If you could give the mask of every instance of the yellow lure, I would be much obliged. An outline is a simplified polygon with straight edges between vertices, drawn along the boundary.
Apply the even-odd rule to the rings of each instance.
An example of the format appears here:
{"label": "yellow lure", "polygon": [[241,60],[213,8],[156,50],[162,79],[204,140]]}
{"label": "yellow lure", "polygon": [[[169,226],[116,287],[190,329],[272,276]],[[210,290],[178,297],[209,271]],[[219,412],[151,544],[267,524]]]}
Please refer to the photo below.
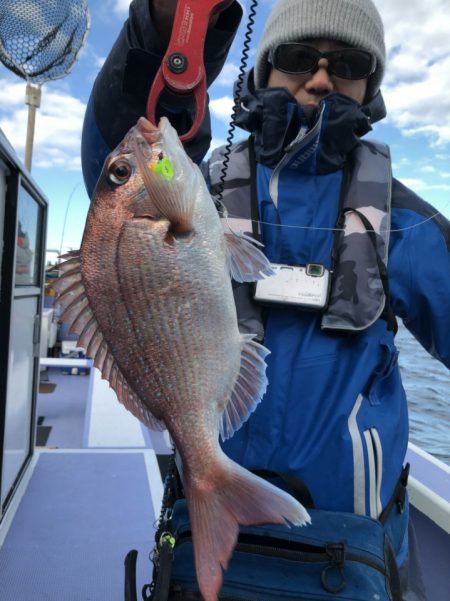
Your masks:
{"label": "yellow lure", "polygon": [[171,181],[174,175],[173,165],[169,158],[165,157],[157,162],[152,168],[153,171],[162,175],[166,180]]}

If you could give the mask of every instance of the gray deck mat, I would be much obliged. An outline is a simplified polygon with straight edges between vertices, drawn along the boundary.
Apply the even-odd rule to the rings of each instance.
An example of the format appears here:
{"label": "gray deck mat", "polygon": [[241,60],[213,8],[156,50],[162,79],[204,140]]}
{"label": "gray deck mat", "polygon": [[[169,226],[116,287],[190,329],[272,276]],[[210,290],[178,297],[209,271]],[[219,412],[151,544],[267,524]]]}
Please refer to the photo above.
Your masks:
{"label": "gray deck mat", "polygon": [[147,556],[153,545],[154,517],[145,462],[143,453],[98,452],[53,452],[41,454],[0,552],[0,601],[123,601],[123,561],[128,551],[133,548],[138,549],[138,581],[141,586],[150,580],[151,564]]}

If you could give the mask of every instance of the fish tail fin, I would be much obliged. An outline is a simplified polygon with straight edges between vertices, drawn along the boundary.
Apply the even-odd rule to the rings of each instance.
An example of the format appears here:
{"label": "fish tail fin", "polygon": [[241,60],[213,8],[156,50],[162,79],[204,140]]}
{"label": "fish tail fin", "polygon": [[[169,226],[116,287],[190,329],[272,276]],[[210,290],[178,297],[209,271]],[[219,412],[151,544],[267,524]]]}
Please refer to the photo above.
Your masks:
{"label": "fish tail fin", "polygon": [[224,463],[214,465],[214,483],[205,481],[193,483],[185,482],[191,523],[197,579],[199,587],[205,601],[217,601],[223,578],[223,572],[226,568],[236,542],[240,525],[249,525],[272,523],[301,526],[310,522],[309,516],[303,506],[290,495],[251,473],[227,458]]}

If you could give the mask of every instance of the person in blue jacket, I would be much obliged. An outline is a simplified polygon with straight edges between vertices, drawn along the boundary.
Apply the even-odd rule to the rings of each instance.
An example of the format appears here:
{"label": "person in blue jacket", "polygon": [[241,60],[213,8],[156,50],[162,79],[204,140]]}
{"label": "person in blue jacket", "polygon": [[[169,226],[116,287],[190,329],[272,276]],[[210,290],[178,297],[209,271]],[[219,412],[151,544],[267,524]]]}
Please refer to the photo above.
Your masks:
{"label": "person in blue jacket", "polygon": [[[317,508],[380,517],[396,493],[408,442],[407,404],[400,376],[394,339],[398,317],[433,357],[450,367],[449,257],[450,229],[448,221],[391,175],[389,151],[385,145],[360,139],[386,114],[380,88],[385,66],[384,30],[380,16],[372,0],[279,0],[272,11],[259,44],[253,69],[244,78],[236,121],[252,138],[231,148],[225,186],[223,180],[224,149],[216,149],[202,168],[211,190],[227,208],[230,217],[249,221],[248,229],[264,243],[264,252],[273,263],[288,267],[309,266],[327,301],[312,308],[305,294],[296,305],[254,302],[249,285],[234,285],[240,329],[256,333],[270,350],[267,371],[269,386],[262,402],[241,429],[222,445],[228,455],[249,469],[260,468],[297,475],[307,486]],[[149,89],[167,47],[176,1],[134,0],[130,6],[130,14],[94,85],[85,118],[82,147],[83,172],[87,189],[91,196],[105,158],[144,113]],[[209,85],[220,72],[242,15],[241,6],[234,0],[211,22],[205,45],[205,61]],[[402,525],[396,531],[393,544],[400,570],[403,600],[425,600],[412,529],[407,530],[408,506],[405,500]],[[165,114],[181,134],[190,129],[195,106],[166,93],[158,107],[158,117]],[[212,140],[208,112],[196,137],[184,146],[193,160],[201,164]]]}

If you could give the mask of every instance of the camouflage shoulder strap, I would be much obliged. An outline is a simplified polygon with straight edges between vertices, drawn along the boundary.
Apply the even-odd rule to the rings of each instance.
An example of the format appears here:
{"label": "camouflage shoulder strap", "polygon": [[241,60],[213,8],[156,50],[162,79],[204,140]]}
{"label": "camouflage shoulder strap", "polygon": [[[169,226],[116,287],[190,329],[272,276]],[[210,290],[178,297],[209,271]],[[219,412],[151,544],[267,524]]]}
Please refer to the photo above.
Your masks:
{"label": "camouflage shoulder strap", "polygon": [[[322,317],[321,327],[325,330],[350,332],[364,330],[380,318],[386,319],[389,329],[396,331],[395,318],[390,308],[387,269],[391,204],[392,179],[389,146],[373,141],[362,141],[350,155],[341,197],[341,211],[333,249],[333,273],[329,304]],[[248,140],[232,146],[227,178],[223,191],[222,201],[230,215],[230,224],[247,233],[255,233],[255,228],[252,224],[251,194],[256,184],[252,180]],[[236,297],[239,323],[241,331],[254,330],[260,318],[260,310],[251,300],[251,294],[249,285],[239,285],[238,295],[246,298],[241,307]],[[223,158],[223,148],[213,151],[209,164],[209,178],[212,196],[218,191]],[[258,326],[258,336],[262,337],[262,321]]]}
{"label": "camouflage shoulder strap", "polygon": [[322,318],[322,328],[329,330],[359,331],[367,328],[380,318],[386,319],[389,329],[396,331],[396,322],[389,303],[389,293],[387,271],[391,208],[391,197],[392,179],[390,153],[388,146],[377,142],[365,141],[352,152],[342,191],[342,204],[338,230],[335,235],[333,254],[334,263],[330,299],[327,309]]}

